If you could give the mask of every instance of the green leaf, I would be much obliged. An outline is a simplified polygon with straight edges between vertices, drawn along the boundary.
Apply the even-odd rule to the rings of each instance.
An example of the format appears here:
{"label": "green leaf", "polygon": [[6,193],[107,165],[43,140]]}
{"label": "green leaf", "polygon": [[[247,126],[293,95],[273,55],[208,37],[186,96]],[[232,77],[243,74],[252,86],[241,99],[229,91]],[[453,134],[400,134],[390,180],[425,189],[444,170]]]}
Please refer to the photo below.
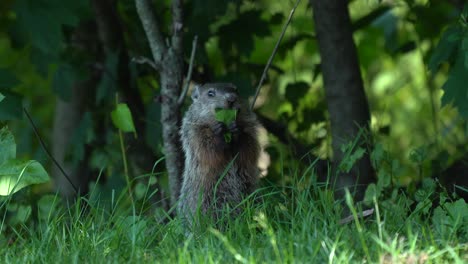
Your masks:
{"label": "green leaf", "polygon": [[49,176],[40,163],[36,161],[32,160],[26,162],[11,159],[0,165],[0,195],[6,196],[14,193],[29,185],[44,183],[49,181]]}
{"label": "green leaf", "polygon": [[57,55],[62,49],[63,45],[64,35],[62,29],[63,25],[72,26],[77,26],[81,9],[87,8],[87,1],[73,1],[51,0],[44,1],[36,0],[16,0],[14,8],[15,12],[17,15],[17,19],[23,34],[28,35],[34,47],[35,47],[47,54],[53,54]]}
{"label": "green leaf", "polygon": [[136,132],[135,129],[132,117],[132,115],[127,105],[123,103],[119,103],[114,111],[111,112],[111,116],[113,123],[116,127],[124,132]]}
{"label": "green leaf", "polygon": [[[233,109],[216,109],[215,115],[215,119],[220,122],[225,123],[223,124],[228,125],[232,123],[236,120],[237,114],[237,110]],[[232,140],[232,133],[228,131],[224,134],[224,139],[226,143],[230,143]]]}
{"label": "green leaf", "polygon": [[5,120],[3,121],[21,119],[22,117],[22,99],[21,95],[18,94],[13,92],[6,91],[2,91],[2,96],[4,96],[3,100],[0,101],[0,120]]}
{"label": "green leaf", "polygon": [[455,233],[460,232],[467,236],[468,234],[468,225],[465,224],[468,222],[468,206],[462,198],[452,203],[446,203],[442,206],[437,207],[434,211],[432,219],[433,225],[435,229],[441,236],[445,237],[453,235]]}
{"label": "green leaf", "polygon": [[0,103],[5,97],[0,91]]}
{"label": "green leaf", "polygon": [[468,73],[467,75],[468,70],[465,66],[464,59],[465,57],[460,55],[456,61],[454,66],[451,68],[448,79],[442,88],[444,91],[442,98],[442,105],[452,104],[465,119],[468,119]]}
{"label": "green leaf", "polygon": [[236,119],[237,114],[237,110],[233,109],[217,109],[215,114],[215,118],[216,120],[225,124],[228,125],[235,121]]}
{"label": "green leaf", "polygon": [[428,65],[429,69],[434,73],[437,71],[438,67],[441,63],[449,60],[451,56],[455,53],[459,43],[458,41],[462,35],[462,30],[458,27],[450,27],[445,31],[440,40],[437,46],[433,52]]}
{"label": "green leaf", "polygon": [[11,133],[7,127],[3,127],[0,131],[0,166],[6,162],[7,160],[14,159],[16,156],[16,146],[13,135]]}

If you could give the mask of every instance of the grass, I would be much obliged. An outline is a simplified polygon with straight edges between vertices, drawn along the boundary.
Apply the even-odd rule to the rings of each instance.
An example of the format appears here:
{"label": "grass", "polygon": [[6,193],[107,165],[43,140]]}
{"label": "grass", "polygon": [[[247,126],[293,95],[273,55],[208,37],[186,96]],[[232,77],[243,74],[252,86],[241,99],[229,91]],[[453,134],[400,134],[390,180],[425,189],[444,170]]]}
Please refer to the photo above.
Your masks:
{"label": "grass", "polygon": [[[47,196],[39,204],[35,221],[26,221],[15,226],[4,226],[0,239],[0,263],[116,263],[313,263],[464,263],[468,260],[467,225],[468,214],[456,215],[452,213],[467,210],[466,203],[448,200],[441,206],[433,205],[421,208],[420,204],[427,204],[426,200],[417,202],[399,190],[394,190],[393,194],[379,200],[375,197],[369,207],[375,210],[370,216],[362,217],[361,205],[356,205],[348,195],[346,200],[334,200],[331,193],[324,184],[314,182],[309,169],[289,186],[263,186],[249,199],[245,200],[245,211],[235,219],[226,217],[227,226],[218,231],[210,221],[206,221],[206,226],[196,233],[188,234],[178,218],[161,221],[161,213],[131,206],[124,190],[119,199],[82,199],[67,209],[60,205],[56,196]],[[352,220],[345,224],[339,223],[345,213],[351,215]]]}

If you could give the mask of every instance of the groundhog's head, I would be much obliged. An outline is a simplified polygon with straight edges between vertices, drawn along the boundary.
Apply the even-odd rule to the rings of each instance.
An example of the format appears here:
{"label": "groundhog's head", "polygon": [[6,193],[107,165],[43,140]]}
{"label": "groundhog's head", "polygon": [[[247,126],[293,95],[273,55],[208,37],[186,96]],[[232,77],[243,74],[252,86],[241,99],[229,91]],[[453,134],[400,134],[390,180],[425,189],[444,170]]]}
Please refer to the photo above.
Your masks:
{"label": "groundhog's head", "polygon": [[198,85],[195,86],[191,96],[193,101],[193,105],[198,108],[198,113],[202,116],[214,116],[214,114],[217,109],[232,109],[239,110],[241,106],[240,100],[239,100],[236,86],[231,83],[208,83],[200,86]]}

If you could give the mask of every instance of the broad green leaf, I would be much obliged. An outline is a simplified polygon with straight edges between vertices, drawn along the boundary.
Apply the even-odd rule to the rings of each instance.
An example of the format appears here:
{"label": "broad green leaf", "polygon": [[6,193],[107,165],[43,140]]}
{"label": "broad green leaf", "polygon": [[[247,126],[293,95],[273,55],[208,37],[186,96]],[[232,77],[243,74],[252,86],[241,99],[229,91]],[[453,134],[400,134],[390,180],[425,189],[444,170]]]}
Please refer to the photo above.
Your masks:
{"label": "broad green leaf", "polygon": [[40,163],[36,161],[32,160],[24,162],[13,159],[11,159],[0,165],[0,195],[6,196],[14,193],[30,185],[44,183],[49,181],[49,176]]}
{"label": "broad green leaf", "polygon": [[429,68],[434,74],[437,70],[439,65],[443,62],[448,61],[451,56],[455,53],[457,48],[459,44],[459,40],[462,35],[462,30],[458,27],[450,27],[445,31],[440,40],[437,46],[433,52],[428,65]]}
{"label": "broad green leaf", "polygon": [[468,222],[468,206],[462,198],[452,203],[446,203],[442,206],[438,206],[434,211],[432,219],[433,225],[435,229],[440,235],[444,236],[450,236],[457,232],[464,233],[465,236],[468,235],[468,225],[465,224]]}
{"label": "broad green leaf", "polygon": [[132,117],[132,115],[127,105],[123,103],[119,103],[114,111],[111,112],[111,116],[113,123],[116,127],[124,132],[136,132],[135,129]]}
{"label": "broad green leaf", "polygon": [[225,124],[228,125],[235,121],[236,119],[237,114],[237,110],[233,109],[217,109],[215,114],[215,118],[216,120]]}
{"label": "broad green leaf", "polygon": [[7,127],[3,127],[0,131],[0,166],[6,162],[7,160],[14,159],[16,156],[16,146],[13,135],[11,133]]}
{"label": "broad green leaf", "polygon": [[442,99],[442,104],[446,105],[451,103],[465,119],[468,119],[468,73],[467,75],[468,69],[464,65],[464,56],[459,56],[455,63],[452,67],[450,71],[448,79],[442,88],[444,92]]}
{"label": "broad green leaf", "polygon": [[0,103],[5,97],[0,91]]}
{"label": "broad green leaf", "polygon": [[[225,123],[223,124],[228,125],[230,124],[236,120],[237,112],[237,110],[233,109],[217,109],[215,113],[215,119],[220,122]],[[226,143],[230,143],[232,140],[232,133],[228,131],[224,134],[224,139]]]}

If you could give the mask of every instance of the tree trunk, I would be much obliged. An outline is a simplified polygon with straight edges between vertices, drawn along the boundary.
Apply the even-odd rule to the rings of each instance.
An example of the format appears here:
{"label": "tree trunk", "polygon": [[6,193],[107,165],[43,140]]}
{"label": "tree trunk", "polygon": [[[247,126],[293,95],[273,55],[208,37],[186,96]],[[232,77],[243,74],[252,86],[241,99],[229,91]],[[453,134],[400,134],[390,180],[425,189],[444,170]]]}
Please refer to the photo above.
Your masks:
{"label": "tree trunk", "polygon": [[171,204],[174,205],[177,201],[179,196],[183,165],[183,155],[179,133],[179,129],[181,125],[181,118],[180,107],[178,103],[178,98],[182,90],[183,76],[182,29],[183,29],[182,12],[182,0],[172,0],[172,31],[171,44],[166,44],[150,4],[148,0],[135,0],[138,14],[144,28],[152,54],[155,66],[156,66],[160,75],[161,85],[161,120],[166,166],[168,173],[171,196]]}
{"label": "tree trunk", "polygon": [[[53,140],[52,151],[52,155],[68,175],[68,180],[56,166],[52,166],[52,176],[55,182],[55,187],[64,199],[70,201],[77,196],[88,193],[88,184],[91,177],[91,173],[89,169],[89,162],[90,146],[84,146],[85,150],[83,159],[74,164],[67,159],[67,155],[74,146],[71,141],[72,137],[76,132],[86,110],[88,98],[97,85],[98,77],[92,73],[88,80],[78,80],[70,87],[71,91],[71,96],[68,102],[59,97],[56,101],[52,136]],[[96,53],[95,36],[94,23],[82,23],[73,33],[70,45],[76,49],[85,50],[92,53]],[[77,194],[69,181],[70,180],[79,191]]]}
{"label": "tree trunk", "polygon": [[72,87],[72,96],[69,102],[63,100],[58,97],[56,103],[53,128],[53,137],[52,155],[62,167],[74,185],[80,192],[79,194],[75,193],[74,188],[58,168],[54,165],[51,172],[55,182],[55,187],[65,200],[72,200],[78,195],[85,194],[88,190],[88,181],[89,175],[83,169],[89,167],[86,165],[88,158],[86,157],[75,166],[66,160],[67,153],[72,145],[70,141],[73,135],[76,131],[80,123],[82,117],[84,106],[84,94],[87,88],[90,84],[90,81],[76,84]]}
{"label": "tree trunk", "polygon": [[[355,139],[362,128],[368,131],[370,119],[369,107],[363,86],[356,49],[353,39],[350,19],[347,5],[349,1],[341,0],[310,0],[313,10],[313,16],[321,59],[322,70],[327,103],[331,125],[333,157],[334,163],[338,164],[345,158],[340,146]],[[356,162],[353,169],[348,173],[338,172],[335,188],[339,188],[370,183],[373,178],[374,172],[369,159],[369,153],[366,153],[360,160]],[[372,142],[365,142],[362,136],[358,143],[358,147]]]}

